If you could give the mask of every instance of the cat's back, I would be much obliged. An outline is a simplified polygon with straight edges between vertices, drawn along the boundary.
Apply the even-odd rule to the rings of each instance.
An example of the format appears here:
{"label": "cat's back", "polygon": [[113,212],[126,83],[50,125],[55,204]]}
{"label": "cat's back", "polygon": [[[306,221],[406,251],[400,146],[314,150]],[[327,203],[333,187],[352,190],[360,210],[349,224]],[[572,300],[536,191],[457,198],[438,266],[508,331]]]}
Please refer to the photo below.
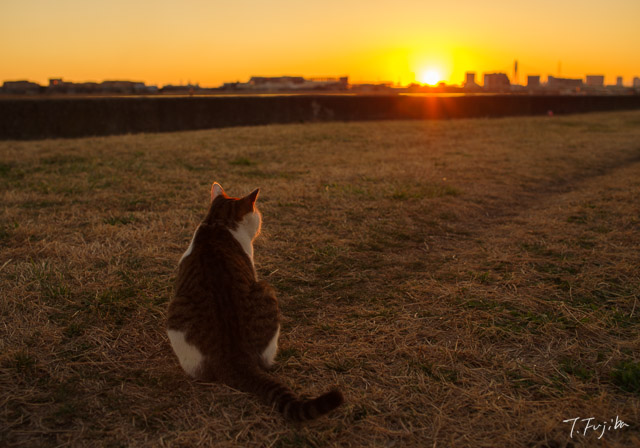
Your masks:
{"label": "cat's back", "polygon": [[238,316],[243,297],[247,296],[255,277],[252,265],[227,228],[219,225],[210,225],[203,223],[196,230],[191,244],[179,264],[174,296],[169,305],[167,324],[168,336],[183,368],[190,376],[197,377],[203,376],[200,367],[204,359],[219,355],[232,344],[236,331],[234,324]]}
{"label": "cat's back", "polygon": [[228,229],[223,226],[203,223],[196,230],[191,244],[179,264],[174,297],[169,306],[168,327],[184,327],[187,320],[216,319],[222,311],[227,314],[233,312],[233,307],[247,294],[255,280],[255,274],[252,264]]}
{"label": "cat's back", "polygon": [[[222,225],[211,225],[203,222],[196,230],[191,245],[179,263],[178,274],[176,282],[176,295],[189,295],[193,293],[199,294],[206,291],[198,291],[198,286],[205,288],[217,287],[209,292],[239,284],[255,281],[255,275],[252,263],[248,258],[237,241],[232,235],[229,229]],[[190,288],[195,288],[192,292]]]}

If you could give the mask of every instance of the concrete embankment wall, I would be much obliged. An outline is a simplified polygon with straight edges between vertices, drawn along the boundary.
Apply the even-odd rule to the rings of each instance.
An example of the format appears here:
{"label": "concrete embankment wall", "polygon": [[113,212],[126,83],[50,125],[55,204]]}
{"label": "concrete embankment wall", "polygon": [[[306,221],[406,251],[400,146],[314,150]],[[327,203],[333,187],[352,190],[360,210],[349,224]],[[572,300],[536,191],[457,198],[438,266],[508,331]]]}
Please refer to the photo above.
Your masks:
{"label": "concrete embankment wall", "polygon": [[294,95],[290,96],[135,97],[105,98],[66,98],[0,99],[0,139],[36,139],[152,132],[166,132],[236,126],[323,121],[342,121],[404,119],[444,119],[533,115],[547,114],[550,110],[555,114],[564,114],[627,109],[640,109],[640,95],[612,96],[546,96],[521,95],[433,96],[429,97],[405,96]]}

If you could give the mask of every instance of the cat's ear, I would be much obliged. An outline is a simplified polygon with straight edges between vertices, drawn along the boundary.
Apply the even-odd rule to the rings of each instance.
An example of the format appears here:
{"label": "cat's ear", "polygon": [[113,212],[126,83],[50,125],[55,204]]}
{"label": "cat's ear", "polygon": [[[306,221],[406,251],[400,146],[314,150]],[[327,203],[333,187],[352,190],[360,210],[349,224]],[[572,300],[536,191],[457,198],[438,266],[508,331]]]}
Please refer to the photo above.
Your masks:
{"label": "cat's ear", "polygon": [[214,182],[211,189],[211,199],[212,203],[213,201],[217,196],[224,195],[225,193],[221,185],[216,182]]}
{"label": "cat's ear", "polygon": [[255,190],[246,197],[249,200],[252,205],[254,205],[256,201],[259,194],[260,189],[258,188]]}

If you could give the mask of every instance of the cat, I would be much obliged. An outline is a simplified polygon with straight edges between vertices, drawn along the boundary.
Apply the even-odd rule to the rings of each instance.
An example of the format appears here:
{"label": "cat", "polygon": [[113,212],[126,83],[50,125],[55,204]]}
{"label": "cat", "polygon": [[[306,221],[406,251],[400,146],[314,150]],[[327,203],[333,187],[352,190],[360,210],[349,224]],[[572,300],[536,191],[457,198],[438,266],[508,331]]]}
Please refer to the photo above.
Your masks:
{"label": "cat", "polygon": [[211,203],[206,217],[196,229],[191,242],[179,262],[175,293],[169,305],[167,329],[170,342],[182,368],[190,377],[207,382],[220,382],[239,390],[255,394],[274,406],[289,420],[298,421],[310,420],[332,411],[343,403],[342,393],[336,388],[314,399],[299,399],[287,386],[266,372],[274,364],[280,330],[280,312],[274,291],[267,282],[257,280],[253,257],[253,241],[261,231],[261,215],[255,204],[259,193],[259,188],[243,198],[230,198],[218,183],[213,183],[211,190]]}

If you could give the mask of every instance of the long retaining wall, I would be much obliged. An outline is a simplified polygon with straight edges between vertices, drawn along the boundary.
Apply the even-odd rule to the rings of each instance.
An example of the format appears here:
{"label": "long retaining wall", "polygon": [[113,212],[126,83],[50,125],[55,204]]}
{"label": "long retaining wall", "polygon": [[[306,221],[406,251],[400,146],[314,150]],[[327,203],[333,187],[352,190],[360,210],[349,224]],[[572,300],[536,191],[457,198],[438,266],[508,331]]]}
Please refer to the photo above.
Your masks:
{"label": "long retaining wall", "polygon": [[434,96],[427,97],[403,96],[298,95],[293,96],[134,97],[111,98],[11,99],[0,99],[0,139],[36,139],[150,132],[166,132],[236,126],[323,121],[344,121],[398,119],[448,119],[478,117],[496,117],[547,114],[550,110],[555,114],[564,114],[640,108],[640,95],[614,96],[535,96],[524,95]]}

